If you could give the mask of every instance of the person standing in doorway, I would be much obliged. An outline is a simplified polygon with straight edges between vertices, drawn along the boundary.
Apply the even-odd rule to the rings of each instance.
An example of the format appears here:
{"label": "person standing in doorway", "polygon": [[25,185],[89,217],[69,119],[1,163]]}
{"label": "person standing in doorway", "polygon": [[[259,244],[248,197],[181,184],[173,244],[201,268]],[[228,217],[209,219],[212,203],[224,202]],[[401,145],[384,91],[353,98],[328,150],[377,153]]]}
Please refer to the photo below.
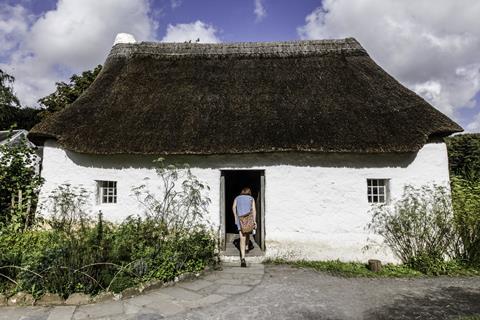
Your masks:
{"label": "person standing in doorway", "polygon": [[[242,189],[240,196],[235,197],[232,208],[236,224],[239,231],[240,239],[240,249],[241,267],[246,267],[245,257],[246,247],[248,246],[250,234],[244,234],[241,230],[239,217],[245,216],[249,214],[253,214],[253,220],[256,221],[256,211],[255,201],[251,194],[251,190],[248,186]],[[255,223],[255,229],[256,227],[256,222]]]}

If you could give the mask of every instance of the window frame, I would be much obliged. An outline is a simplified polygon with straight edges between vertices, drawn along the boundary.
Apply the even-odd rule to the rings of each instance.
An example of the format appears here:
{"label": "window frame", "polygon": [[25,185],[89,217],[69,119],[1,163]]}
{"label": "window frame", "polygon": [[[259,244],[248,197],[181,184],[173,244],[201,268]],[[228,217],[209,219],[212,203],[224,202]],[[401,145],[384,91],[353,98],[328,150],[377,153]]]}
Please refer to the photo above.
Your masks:
{"label": "window frame", "polygon": [[[367,202],[370,204],[388,204],[390,199],[390,178],[367,178]],[[379,201],[382,199],[383,197],[383,201]],[[375,202],[375,198],[377,199]]]}
{"label": "window frame", "polygon": [[118,201],[118,185],[117,181],[109,180],[96,180],[97,188],[97,204],[101,205],[105,205],[116,204]]}

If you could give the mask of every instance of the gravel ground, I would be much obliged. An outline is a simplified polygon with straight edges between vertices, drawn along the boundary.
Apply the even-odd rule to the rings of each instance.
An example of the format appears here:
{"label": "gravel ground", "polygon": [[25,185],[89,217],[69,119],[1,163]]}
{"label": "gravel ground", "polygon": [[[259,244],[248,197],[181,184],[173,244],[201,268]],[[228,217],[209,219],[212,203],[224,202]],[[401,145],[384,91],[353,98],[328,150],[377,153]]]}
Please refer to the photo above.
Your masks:
{"label": "gravel ground", "polygon": [[217,304],[173,316],[171,319],[298,319],[457,319],[461,316],[480,315],[480,278],[453,278],[445,277],[404,279],[380,278],[343,278],[307,269],[299,269],[287,266],[266,266],[264,280],[250,292],[232,297]]}

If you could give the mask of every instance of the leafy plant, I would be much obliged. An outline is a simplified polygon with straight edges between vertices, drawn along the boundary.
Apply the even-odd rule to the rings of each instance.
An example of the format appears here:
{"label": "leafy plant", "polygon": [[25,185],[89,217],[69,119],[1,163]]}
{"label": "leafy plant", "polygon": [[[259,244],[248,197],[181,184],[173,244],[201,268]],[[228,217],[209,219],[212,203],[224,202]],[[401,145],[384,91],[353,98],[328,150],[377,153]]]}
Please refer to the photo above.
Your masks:
{"label": "leafy plant", "polygon": [[165,166],[163,161],[158,161],[158,173],[165,189],[161,188],[160,192],[152,193],[144,187],[134,189],[146,207],[146,212],[128,218],[118,225],[104,221],[102,213],[98,213],[97,219],[93,219],[88,213],[86,204],[89,196],[83,188],[63,185],[53,191],[46,206],[51,212],[42,225],[50,227],[43,229],[39,226],[35,229],[19,234],[9,229],[0,234],[0,290],[9,291],[21,290],[30,292],[36,296],[48,292],[57,293],[65,297],[74,292],[82,292],[94,294],[102,290],[118,292],[126,288],[151,279],[170,281],[183,272],[198,272],[214,260],[215,236],[204,217],[209,199],[201,192],[209,187],[203,185],[186,167]]}
{"label": "leafy plant", "polygon": [[461,249],[458,253],[459,258],[466,263],[473,265],[480,266],[480,180],[469,180],[459,177],[451,177],[454,214],[455,227],[462,243]]}
{"label": "leafy plant", "polygon": [[373,217],[368,229],[383,237],[384,241],[402,262],[424,273],[442,274],[442,265],[448,260],[454,258],[459,251],[460,242],[454,226],[454,217],[448,190],[444,187],[438,186],[426,186],[419,188],[406,186],[402,198],[393,205],[381,205],[373,209]]}
{"label": "leafy plant", "polygon": [[37,158],[34,150],[23,140],[21,143],[13,145],[6,144],[0,145],[0,228],[10,227],[17,231],[23,231],[33,224],[35,208],[36,208],[39,189],[43,181],[36,172]]}

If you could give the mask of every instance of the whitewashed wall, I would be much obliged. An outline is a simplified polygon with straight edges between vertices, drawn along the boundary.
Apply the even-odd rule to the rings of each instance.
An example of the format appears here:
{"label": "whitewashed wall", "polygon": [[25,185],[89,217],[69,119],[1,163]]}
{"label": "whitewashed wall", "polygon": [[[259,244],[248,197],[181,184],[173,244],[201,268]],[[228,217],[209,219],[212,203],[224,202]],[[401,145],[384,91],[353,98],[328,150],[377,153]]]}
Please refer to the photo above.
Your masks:
{"label": "whitewashed wall", "polygon": [[[266,182],[265,197],[265,224],[267,256],[286,256],[296,258],[318,259],[365,260],[371,258],[379,258],[385,261],[395,261],[394,257],[386,250],[363,252],[367,237],[365,226],[370,220],[366,178],[390,179],[390,192],[392,200],[402,195],[404,185],[448,184],[448,161],[446,147],[444,143],[431,143],[426,145],[416,154],[379,154],[375,155],[343,154],[281,153],[270,154],[221,156],[177,156],[167,158],[174,162],[190,164],[194,174],[210,186],[209,196],[211,200],[210,221],[218,226],[220,219],[220,177],[222,169],[264,169]],[[91,194],[92,214],[101,209],[107,219],[119,221],[129,215],[140,212],[141,207],[130,189],[145,182],[143,178],[149,178],[148,182],[154,190],[158,180],[151,164],[154,157],[138,156],[95,156],[72,153],[59,148],[53,139],[45,142],[42,175],[46,180],[41,192],[41,201],[46,201],[50,192],[60,184],[68,183],[86,188]],[[96,180],[110,180],[118,182],[118,204],[96,205]]]}

